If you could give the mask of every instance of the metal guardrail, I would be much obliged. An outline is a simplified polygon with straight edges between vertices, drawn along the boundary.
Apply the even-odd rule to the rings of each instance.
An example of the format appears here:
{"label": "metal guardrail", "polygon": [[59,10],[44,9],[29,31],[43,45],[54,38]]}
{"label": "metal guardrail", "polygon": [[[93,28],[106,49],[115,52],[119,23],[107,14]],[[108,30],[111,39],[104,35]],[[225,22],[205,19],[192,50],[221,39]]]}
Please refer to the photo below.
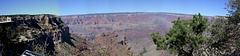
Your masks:
{"label": "metal guardrail", "polygon": [[5,23],[14,22],[12,21],[4,21],[0,22],[1,23]]}
{"label": "metal guardrail", "polygon": [[29,50],[25,50],[21,55],[22,56],[46,56],[44,55],[43,55],[33,52]]}

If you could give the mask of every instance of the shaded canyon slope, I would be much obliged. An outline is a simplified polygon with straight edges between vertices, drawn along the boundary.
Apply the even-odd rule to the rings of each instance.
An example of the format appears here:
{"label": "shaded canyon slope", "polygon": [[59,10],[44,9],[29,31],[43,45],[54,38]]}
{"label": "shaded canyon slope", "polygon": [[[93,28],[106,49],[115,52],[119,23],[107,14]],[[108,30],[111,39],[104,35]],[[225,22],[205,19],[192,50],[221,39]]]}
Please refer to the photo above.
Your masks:
{"label": "shaded canyon slope", "polygon": [[[82,37],[86,39],[91,42],[95,41],[93,40],[95,39],[99,39],[95,37],[98,36],[100,36],[102,32],[106,32],[104,33],[111,32],[115,32],[119,35],[124,37],[128,43],[127,45],[130,46],[135,56],[136,55],[148,55],[157,56],[160,54],[164,54],[169,55],[164,52],[166,51],[161,51],[157,52],[155,49],[156,47],[153,43],[150,34],[154,32],[160,32],[161,35],[164,35],[169,29],[173,25],[172,21],[177,19],[179,17],[182,19],[191,19],[192,17],[192,15],[186,14],[166,13],[158,13],[138,12],[134,12],[132,13],[103,13],[95,14],[77,15],[73,15],[61,16],[63,22],[67,24],[69,27],[70,34],[71,33],[80,37]],[[141,54],[144,50],[148,51]],[[210,18],[212,17],[207,17]],[[156,54],[151,54],[154,53]]]}

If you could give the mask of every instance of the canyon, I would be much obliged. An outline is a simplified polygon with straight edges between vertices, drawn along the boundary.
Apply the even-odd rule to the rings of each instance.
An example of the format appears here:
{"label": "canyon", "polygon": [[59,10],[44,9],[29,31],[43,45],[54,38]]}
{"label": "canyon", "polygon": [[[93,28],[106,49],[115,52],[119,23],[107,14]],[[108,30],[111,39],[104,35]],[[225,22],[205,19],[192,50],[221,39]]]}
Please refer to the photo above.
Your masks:
{"label": "canyon", "polygon": [[[153,42],[151,37],[150,34],[154,32],[158,32],[161,34],[159,35],[164,35],[173,25],[172,21],[177,20],[179,16],[182,19],[191,19],[192,17],[192,15],[188,14],[168,13],[158,12],[160,13],[154,12],[156,13],[146,12],[123,12],[121,13],[103,13],[93,14],[75,15],[71,15],[61,16],[62,21],[68,25],[70,33],[74,34],[75,35],[86,39],[90,42],[92,42],[96,39],[99,39],[96,37],[101,35],[101,33],[114,32],[116,32],[118,35],[123,37],[126,38],[127,44],[127,45],[131,47],[131,49],[133,52],[134,56],[136,56],[140,54],[145,56],[146,55],[157,56],[161,54],[162,55],[172,55],[162,50],[159,50],[159,51],[155,49],[156,47]],[[209,20],[210,22],[211,17],[209,16],[204,16],[210,19]],[[147,51],[142,54],[140,53],[144,51],[144,50]]]}
{"label": "canyon", "polygon": [[[86,56],[109,55],[119,55],[148,56],[146,55],[155,56],[160,56],[158,55],[167,56],[175,56],[163,50],[156,50],[156,46],[153,42],[151,37],[151,33],[156,32],[160,32],[160,35],[164,35],[173,25],[172,21],[176,20],[179,16],[182,19],[191,19],[192,15],[188,14],[166,13],[161,13],[141,12],[126,12],[122,13],[102,13],[94,14],[76,15],[72,15],[60,16],[47,14],[33,15],[4,15],[0,16],[1,19],[5,20],[6,18],[13,20],[5,23],[0,24],[5,27],[9,27],[17,32],[17,37],[20,43],[25,43],[18,46],[22,49],[14,49],[19,51],[18,52],[10,51],[9,53],[20,53],[26,50],[30,50],[34,51],[34,47],[32,47],[32,43],[37,44],[44,45],[44,43],[47,43],[46,49],[47,53],[54,55],[58,55],[62,56],[69,55]],[[204,16],[209,18],[209,22],[211,20],[211,16]],[[47,54],[45,53],[39,53],[42,54]]]}

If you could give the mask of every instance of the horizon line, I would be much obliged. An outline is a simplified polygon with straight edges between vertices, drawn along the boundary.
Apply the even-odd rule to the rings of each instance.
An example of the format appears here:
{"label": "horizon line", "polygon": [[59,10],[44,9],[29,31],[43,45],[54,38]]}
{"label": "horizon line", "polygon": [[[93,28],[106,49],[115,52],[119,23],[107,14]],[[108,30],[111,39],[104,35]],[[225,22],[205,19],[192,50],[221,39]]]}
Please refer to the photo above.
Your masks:
{"label": "horizon line", "polygon": [[[165,13],[178,14],[192,15],[196,15],[195,14],[184,13],[180,13],[168,12],[108,12],[104,13],[105,12],[101,13],[91,13],[77,14],[72,14],[66,15],[62,15],[51,13],[38,13],[40,14],[36,13],[37,14],[33,13],[21,13],[17,14],[19,13],[9,14],[0,14],[1,16],[8,15],[51,15],[64,16],[77,15],[87,15],[100,14],[109,14],[122,13]],[[216,16],[224,16],[222,15],[213,15]],[[211,16],[209,15],[202,15],[205,16]],[[197,16],[198,13],[196,13]],[[225,16],[227,16],[226,14]],[[200,14],[201,14],[201,13],[200,12]]]}

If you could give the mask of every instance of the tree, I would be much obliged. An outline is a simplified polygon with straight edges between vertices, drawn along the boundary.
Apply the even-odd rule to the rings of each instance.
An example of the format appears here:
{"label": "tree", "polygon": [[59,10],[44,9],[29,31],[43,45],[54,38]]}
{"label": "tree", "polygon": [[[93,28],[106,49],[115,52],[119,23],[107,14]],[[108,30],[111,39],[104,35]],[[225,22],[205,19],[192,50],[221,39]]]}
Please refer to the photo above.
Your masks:
{"label": "tree", "polygon": [[227,39],[228,37],[228,41],[232,41],[230,42],[234,44],[231,46],[236,47],[236,51],[235,52],[230,54],[231,55],[240,55],[240,47],[239,49],[240,45],[240,0],[231,0],[226,4],[227,6],[227,11],[231,14],[227,17],[229,18],[228,21],[228,25],[227,23],[228,26],[226,30],[227,33],[230,33],[226,36],[228,36]]}
{"label": "tree", "polygon": [[[210,39],[208,39],[207,43],[205,43],[206,45],[201,49],[205,49],[204,50],[203,52],[208,53],[206,54],[210,56],[214,55],[218,55],[231,56],[239,56],[240,54],[240,23],[240,0],[231,0],[226,4],[227,6],[227,8],[224,8],[230,13],[227,18],[229,19],[225,20],[227,19],[223,19],[226,17],[222,17],[218,16],[216,20],[214,17],[210,23],[208,30],[211,34],[210,37],[211,35]],[[201,51],[198,53],[202,53]],[[209,51],[206,51],[207,50]]]}
{"label": "tree", "polygon": [[[231,51],[228,51],[229,54],[226,55],[240,55],[240,47],[239,49],[240,45],[240,0],[231,0],[226,4],[227,6],[227,10],[230,14],[228,17],[228,24],[227,22],[226,32],[228,33],[226,38],[227,38],[225,42],[223,43],[228,43],[230,44],[225,44],[225,46],[230,47],[235,47],[234,49],[236,50],[232,53]],[[223,46],[222,46],[220,47],[225,47]]]}
{"label": "tree", "polygon": [[204,32],[207,26],[207,20],[208,20],[207,18],[203,18],[200,14],[199,12],[199,15],[193,15],[193,18],[188,20],[180,20],[180,18],[178,18],[178,20],[171,22],[174,23],[173,27],[169,30],[170,31],[166,33],[165,36],[160,36],[158,32],[154,33],[151,34],[152,38],[154,42],[157,46],[156,50],[167,50],[171,53],[178,53],[178,55],[187,55],[191,56],[194,50],[199,48],[199,46],[205,42],[206,42],[207,37],[202,36],[203,30]]}
{"label": "tree", "polygon": [[240,22],[240,15],[239,17],[240,13],[240,0],[231,0],[226,4],[227,8],[224,9],[228,9],[226,10],[230,13],[229,16],[230,20],[229,18],[229,23],[234,24],[236,24]]}

